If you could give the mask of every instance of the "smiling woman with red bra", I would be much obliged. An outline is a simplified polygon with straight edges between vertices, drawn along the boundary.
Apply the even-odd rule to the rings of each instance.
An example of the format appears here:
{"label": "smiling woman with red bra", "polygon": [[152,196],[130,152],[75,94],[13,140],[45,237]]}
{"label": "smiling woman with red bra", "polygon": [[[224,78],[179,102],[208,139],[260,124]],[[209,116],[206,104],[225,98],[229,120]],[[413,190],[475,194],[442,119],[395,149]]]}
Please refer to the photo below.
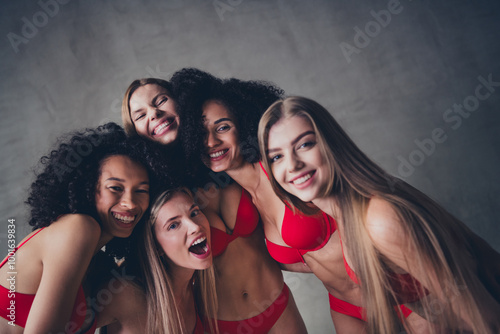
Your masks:
{"label": "smiling woman with red bra", "polygon": [[[256,138],[259,119],[267,106],[282,95],[281,91],[268,83],[260,82],[247,82],[234,79],[220,80],[202,71],[194,69],[185,69],[174,74],[171,81],[174,87],[178,85],[185,88],[185,93],[179,95],[178,104],[183,113],[191,114],[191,124],[187,124],[193,137],[189,142],[196,143],[197,153],[192,155],[202,156],[205,163],[214,173],[225,172],[244,189],[240,199],[252,203],[262,219],[267,247],[271,256],[289,270],[301,272],[313,272],[324,284],[332,296],[336,296],[337,300],[332,306],[331,315],[338,333],[354,332],[363,333],[365,326],[360,309],[342,300],[360,305],[360,291],[358,286],[351,281],[343,265],[343,259],[335,221],[321,212],[310,217],[299,213],[295,213],[284,205],[274,192],[261,165]],[[237,225],[221,226],[221,231],[213,229],[213,236],[240,233],[241,227]],[[240,221],[243,226],[251,226],[249,218],[248,222]],[[226,318],[219,310],[219,318]],[[218,243],[214,237],[213,243],[216,248]],[[264,247],[264,243],[258,243],[259,247]],[[227,201],[232,200],[229,195]]]}
{"label": "smiling woman with red bra", "polygon": [[[42,169],[32,186],[28,203],[31,207],[30,225],[35,230],[18,245],[0,265],[0,280],[5,283],[15,271],[15,284],[8,286],[0,285],[0,332],[7,334],[14,333],[95,333],[95,306],[87,304],[86,297],[94,297],[97,287],[89,278],[92,273],[88,268],[95,268],[95,258],[104,256],[100,250],[107,243],[107,253],[113,253],[113,238],[128,238],[149,206],[149,177],[147,169],[140,162],[143,158],[138,154],[130,153],[138,149],[128,142],[122,129],[113,122],[97,128],[74,134],[40,160]],[[122,251],[115,247],[114,252]],[[14,312],[8,311],[14,306]]]}
{"label": "smiling woman with red bra", "polygon": [[[403,181],[390,176],[360,151],[326,109],[314,101],[300,97],[290,97],[272,105],[262,117],[259,127],[260,148],[273,188],[282,200],[295,208],[307,210],[311,202],[336,220],[343,252],[343,264],[352,281],[360,286],[364,297],[359,302],[365,307],[369,333],[398,333],[404,328],[412,333],[422,331],[434,333],[449,332],[498,333],[500,329],[500,309],[499,254],[461,223],[428,197]],[[416,312],[433,322],[433,326],[412,326],[409,320]],[[405,310],[396,306],[402,302],[415,311],[405,322]]]}

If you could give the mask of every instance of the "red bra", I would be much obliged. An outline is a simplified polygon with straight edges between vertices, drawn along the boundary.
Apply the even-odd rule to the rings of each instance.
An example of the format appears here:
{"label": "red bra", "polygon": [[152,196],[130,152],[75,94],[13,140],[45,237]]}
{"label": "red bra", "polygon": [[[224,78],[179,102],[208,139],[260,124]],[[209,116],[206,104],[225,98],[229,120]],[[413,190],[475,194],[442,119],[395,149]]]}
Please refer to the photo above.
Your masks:
{"label": "red bra", "polygon": [[[330,237],[336,230],[336,225],[335,220],[322,212],[312,216],[307,216],[299,211],[295,213],[285,204],[285,211],[281,231],[282,240],[289,246],[284,246],[273,243],[266,238],[267,247],[270,254],[275,260],[281,263],[288,264],[304,262],[303,255],[311,251],[315,251],[321,249],[328,241]],[[269,176],[260,162],[259,163],[267,177]]]}
{"label": "red bra", "polygon": [[232,241],[239,237],[248,237],[252,235],[258,224],[260,217],[256,208],[252,202],[250,194],[242,188],[242,191],[237,213],[235,226],[231,234],[226,233],[226,232],[214,227],[211,227],[212,253],[214,257],[221,255]]}
{"label": "red bra", "polygon": [[[13,292],[0,284],[0,316],[9,321],[12,319],[9,318],[10,312],[8,308],[11,307],[11,300],[15,300],[15,320],[12,322],[23,328],[25,327],[31,307],[35,297],[35,295]],[[73,309],[70,321],[76,327],[68,326],[68,328],[72,328],[75,330],[67,333],[72,333],[93,334],[96,328],[96,324],[95,313],[90,309],[93,319],[91,324],[86,328],[81,328],[86,319],[85,315],[89,312],[82,312],[82,305],[87,306],[85,295],[82,286],[80,286]],[[0,268],[4,266],[12,255],[23,245],[37,234],[45,228],[43,227],[36,232],[14,249],[14,251],[0,263]]]}
{"label": "red bra", "polygon": [[285,206],[285,212],[281,230],[282,240],[291,247],[276,244],[270,241],[266,238],[267,247],[270,254],[275,260],[281,263],[288,264],[304,262],[303,255],[311,251],[315,251],[321,249],[327,243],[331,236],[336,230],[336,224],[334,219],[323,213],[312,216],[307,216],[299,212],[295,213],[287,206]]}

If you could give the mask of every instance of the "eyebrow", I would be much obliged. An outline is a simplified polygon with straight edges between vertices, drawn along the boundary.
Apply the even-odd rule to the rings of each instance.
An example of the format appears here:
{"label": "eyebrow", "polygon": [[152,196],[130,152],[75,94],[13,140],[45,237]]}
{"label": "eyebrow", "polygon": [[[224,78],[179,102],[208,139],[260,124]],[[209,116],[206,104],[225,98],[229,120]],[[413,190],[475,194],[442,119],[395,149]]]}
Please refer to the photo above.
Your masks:
{"label": "eyebrow", "polygon": [[227,121],[233,122],[233,120],[229,118],[222,118],[217,120],[213,123],[215,124],[218,124],[222,122]]}
{"label": "eyebrow", "polygon": [[[306,131],[299,135],[293,140],[292,140],[291,144],[292,146],[296,144],[299,140],[308,135],[311,134],[315,135],[315,132],[311,130],[307,131]],[[281,148],[270,148],[272,149],[268,149],[267,152],[268,154],[273,152],[281,150]]]}
{"label": "eyebrow", "polygon": [[[114,177],[109,177],[111,178],[106,179],[106,181],[114,181],[123,182],[121,183],[127,182],[123,179],[122,179]],[[145,184],[145,185],[149,185],[149,182],[147,181],[142,181],[140,184],[140,185]]]}
{"label": "eyebrow", "polygon": [[157,101],[158,100],[160,96],[166,96],[168,98],[170,97],[165,93],[160,93],[156,95],[152,100],[153,105],[156,105]]}
{"label": "eyebrow", "polygon": [[[169,222],[176,219],[180,217],[180,215],[176,216],[175,216],[168,219],[163,225],[164,226]],[[190,211],[194,208],[197,207],[196,203],[195,203],[187,210]]]}

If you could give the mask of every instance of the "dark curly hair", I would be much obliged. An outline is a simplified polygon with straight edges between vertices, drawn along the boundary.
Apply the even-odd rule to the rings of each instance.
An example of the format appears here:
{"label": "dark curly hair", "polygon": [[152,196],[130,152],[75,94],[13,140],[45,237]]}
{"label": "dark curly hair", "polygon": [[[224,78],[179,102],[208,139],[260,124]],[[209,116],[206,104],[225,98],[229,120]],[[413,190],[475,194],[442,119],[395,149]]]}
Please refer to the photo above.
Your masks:
{"label": "dark curly hair", "polygon": [[[127,139],[124,130],[118,125],[114,123],[108,123],[93,129],[87,129],[83,131],[71,133],[59,139],[57,148],[41,158],[37,169],[42,171],[37,173],[35,181],[31,185],[29,196],[26,202],[30,207],[31,213],[29,224],[35,229],[48,226],[61,215],[71,213],[78,213],[88,215],[99,221],[95,203],[95,191],[100,172],[101,162],[108,157],[115,155],[124,155],[145,167],[148,173],[152,187],[151,192],[153,196],[157,191],[155,185],[168,181],[157,182],[157,176],[153,172],[155,166],[154,155],[145,149],[145,143],[138,138]],[[113,241],[120,238],[115,238],[107,245],[107,252],[121,258],[128,249],[127,242],[122,240]]]}
{"label": "dark curly hair", "polygon": [[[270,82],[262,81],[243,81],[235,78],[225,79],[219,79],[208,73],[195,68],[185,68],[175,72],[170,80],[173,94],[175,96],[179,114],[182,115],[182,140],[184,152],[188,158],[200,162],[200,158],[205,151],[204,142],[206,132],[201,121],[204,103],[211,100],[215,100],[225,106],[234,117],[238,128],[240,144],[243,156],[250,164],[260,161],[260,155],[257,138],[257,133],[260,117],[271,104],[284,97],[284,91]],[[206,174],[203,180],[207,179]]]}

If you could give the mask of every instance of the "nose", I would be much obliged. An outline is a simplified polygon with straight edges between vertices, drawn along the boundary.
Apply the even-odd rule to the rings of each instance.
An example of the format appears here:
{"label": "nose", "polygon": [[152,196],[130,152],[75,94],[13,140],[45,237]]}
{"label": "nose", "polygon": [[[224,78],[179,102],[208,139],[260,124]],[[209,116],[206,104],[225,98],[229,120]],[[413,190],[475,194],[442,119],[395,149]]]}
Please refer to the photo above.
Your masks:
{"label": "nose", "polygon": [[156,119],[162,116],[163,115],[163,111],[154,107],[151,107],[149,111],[148,110],[149,117],[151,121]]}
{"label": "nose", "polygon": [[218,139],[217,135],[209,131],[206,137],[206,146],[210,148],[215,147],[221,143],[222,142]]}
{"label": "nose", "polygon": [[291,152],[293,153],[288,154],[287,161],[287,168],[289,172],[296,172],[303,168],[305,164],[295,152]]}
{"label": "nose", "polygon": [[191,219],[186,219],[186,223],[188,227],[188,233],[192,235],[197,233],[200,231],[201,227],[201,226]]}
{"label": "nose", "polygon": [[121,198],[120,203],[121,206],[129,210],[135,209],[137,206],[136,200],[131,192],[127,191],[128,192],[124,192]]}

